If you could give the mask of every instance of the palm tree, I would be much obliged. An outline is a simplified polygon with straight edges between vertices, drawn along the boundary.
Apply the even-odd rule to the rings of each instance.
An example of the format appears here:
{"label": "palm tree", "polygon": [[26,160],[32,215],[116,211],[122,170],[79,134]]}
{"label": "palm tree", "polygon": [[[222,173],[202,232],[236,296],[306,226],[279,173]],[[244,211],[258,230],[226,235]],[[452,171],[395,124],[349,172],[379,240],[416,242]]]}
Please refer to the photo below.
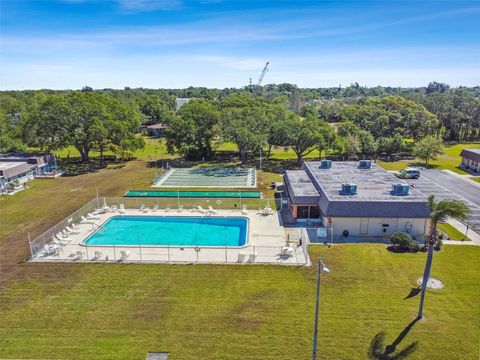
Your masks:
{"label": "palm tree", "polygon": [[421,319],[423,315],[424,298],[430,274],[433,258],[433,254],[434,246],[437,241],[437,226],[439,221],[444,220],[448,217],[452,217],[460,220],[464,220],[470,215],[470,210],[466,204],[466,203],[460,200],[443,200],[436,202],[432,193],[428,198],[428,202],[430,211],[430,224],[428,238],[426,244],[428,248],[427,258],[423,277],[421,293],[419,309],[417,319]]}

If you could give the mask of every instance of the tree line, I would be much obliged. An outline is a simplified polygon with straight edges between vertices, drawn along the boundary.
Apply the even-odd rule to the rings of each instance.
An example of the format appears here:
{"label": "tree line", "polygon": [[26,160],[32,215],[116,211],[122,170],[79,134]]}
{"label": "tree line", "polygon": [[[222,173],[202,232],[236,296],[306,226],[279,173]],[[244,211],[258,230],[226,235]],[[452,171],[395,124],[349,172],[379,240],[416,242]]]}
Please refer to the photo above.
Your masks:
{"label": "tree line", "polygon": [[[86,162],[91,150],[105,151],[109,150],[123,157],[130,157],[132,152],[144,145],[138,134],[140,126],[162,122],[168,125],[166,141],[169,150],[193,159],[211,159],[215,154],[215,149],[221,142],[234,142],[243,161],[265,147],[267,158],[274,147],[292,148],[299,164],[305,156],[317,150],[322,154],[333,153],[346,158],[354,156],[390,156],[413,152],[412,144],[426,138],[450,140],[478,140],[480,136],[480,101],[478,88],[453,88],[441,83],[432,83],[424,88],[409,89],[393,88],[364,88],[356,84],[338,91],[333,95],[325,89],[300,89],[291,84],[267,85],[254,93],[247,89],[223,89],[191,88],[178,90],[172,89],[153,89],[96,90],[86,87],[79,91],[0,91],[0,152],[4,152],[34,148],[44,151],[52,151],[74,145]],[[194,99],[179,109],[176,108],[175,96],[190,97]]]}

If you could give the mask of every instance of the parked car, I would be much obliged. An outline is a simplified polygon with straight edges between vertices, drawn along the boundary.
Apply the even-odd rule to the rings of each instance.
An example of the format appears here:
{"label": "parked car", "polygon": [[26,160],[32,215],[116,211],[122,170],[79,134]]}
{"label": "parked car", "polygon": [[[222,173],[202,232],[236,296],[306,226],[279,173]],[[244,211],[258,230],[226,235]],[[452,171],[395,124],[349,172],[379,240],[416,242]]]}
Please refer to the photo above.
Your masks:
{"label": "parked car", "polygon": [[400,170],[401,171],[395,173],[395,177],[396,176],[403,179],[418,179],[420,176],[420,172],[418,169],[414,168],[407,168]]}

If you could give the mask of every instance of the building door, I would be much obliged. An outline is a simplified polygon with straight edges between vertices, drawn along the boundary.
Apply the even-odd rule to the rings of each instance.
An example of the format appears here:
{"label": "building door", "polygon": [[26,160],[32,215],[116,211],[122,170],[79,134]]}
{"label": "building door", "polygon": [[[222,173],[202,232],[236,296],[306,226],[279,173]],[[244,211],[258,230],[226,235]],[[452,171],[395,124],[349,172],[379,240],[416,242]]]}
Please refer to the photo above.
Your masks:
{"label": "building door", "polygon": [[369,218],[360,218],[360,226],[359,235],[362,236],[367,236],[368,234],[368,232]]}
{"label": "building door", "polygon": [[378,236],[383,237],[388,237],[393,233],[394,229],[393,223],[392,219],[386,218],[382,219],[381,219],[379,232]]}

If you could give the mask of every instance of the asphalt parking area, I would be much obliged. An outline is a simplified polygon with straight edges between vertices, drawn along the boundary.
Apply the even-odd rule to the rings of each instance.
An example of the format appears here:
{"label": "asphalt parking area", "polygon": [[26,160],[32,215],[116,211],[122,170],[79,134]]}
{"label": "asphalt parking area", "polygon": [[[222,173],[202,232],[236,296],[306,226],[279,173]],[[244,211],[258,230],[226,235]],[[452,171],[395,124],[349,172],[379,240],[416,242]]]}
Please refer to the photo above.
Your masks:
{"label": "asphalt parking area", "polygon": [[420,179],[412,179],[406,180],[411,186],[428,196],[433,193],[437,200],[451,199],[454,200],[462,200],[467,203],[471,210],[471,215],[467,222],[470,226],[475,227],[477,231],[480,231],[480,189],[473,184],[469,184],[466,180],[459,179],[455,176],[439,170],[422,170]]}

